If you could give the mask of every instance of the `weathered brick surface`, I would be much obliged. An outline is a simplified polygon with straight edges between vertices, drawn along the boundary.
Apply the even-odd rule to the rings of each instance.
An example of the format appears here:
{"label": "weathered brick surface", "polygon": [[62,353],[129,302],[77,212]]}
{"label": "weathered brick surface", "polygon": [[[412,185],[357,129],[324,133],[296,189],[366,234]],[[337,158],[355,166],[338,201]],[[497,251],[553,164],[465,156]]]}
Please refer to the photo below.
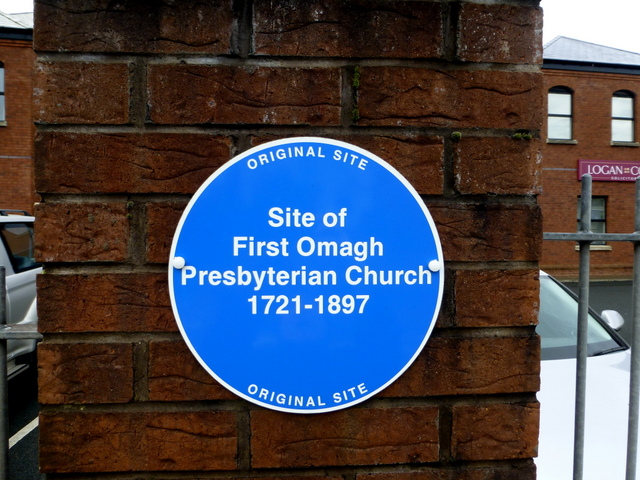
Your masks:
{"label": "weathered brick surface", "polygon": [[[44,333],[71,332],[173,332],[178,330],[171,310],[166,273],[140,273],[134,274],[112,273],[99,275],[79,274],[57,275],[39,275],[38,280],[38,296],[39,330]],[[70,301],[72,291],[72,297],[78,301]]]}
{"label": "weathered brick surface", "polygon": [[37,186],[39,192],[66,193],[116,193],[120,192],[139,193],[192,193],[221,165],[230,158],[231,140],[222,136],[156,133],[136,134],[100,134],[44,132],[36,137],[36,159],[40,170],[43,174],[39,176]]}
{"label": "weathered brick surface", "polygon": [[412,137],[394,136],[360,136],[344,138],[338,138],[344,141],[352,143],[372,152],[388,162],[401,173],[420,194],[442,195],[443,191],[444,171],[444,147],[443,138],[436,136],[417,135]]}
{"label": "weathered brick surface", "polygon": [[[199,0],[109,3],[104,0],[36,0],[36,83],[35,98],[37,187],[43,198],[37,208],[37,254],[48,272],[38,279],[40,328],[44,335],[40,358],[42,413],[40,429],[41,469],[53,477],[97,479],[111,476],[180,478],[313,479],[328,474],[332,480],[393,475],[421,480],[534,480],[539,349],[535,330],[541,218],[535,199],[538,189],[542,83],[537,71],[540,12],[532,2],[382,1],[315,0],[310,2],[227,0],[212,3]],[[276,138],[319,136],[342,140],[372,151],[397,169],[426,200],[440,234],[446,263],[446,286],[436,331],[412,366],[382,393],[352,408],[318,415],[296,415],[263,409],[225,390],[197,361],[181,338],[171,307],[166,267],[176,226],[193,193],[213,172],[237,153]],[[514,140],[514,133],[530,132],[532,140]]]}
{"label": "weathered brick surface", "polygon": [[[358,146],[378,156],[400,172],[420,194],[429,194],[438,195],[443,193],[444,171],[444,139],[439,136],[432,136],[417,134],[412,136],[398,135],[351,135],[347,136],[335,135],[335,139]],[[252,138],[252,145],[256,146],[281,138],[276,136],[262,136]]]}
{"label": "weathered brick surface", "polygon": [[[524,326],[537,324],[537,318],[539,306],[539,287],[537,270],[515,270],[473,271],[457,270],[455,274],[455,284],[456,310],[455,325],[462,327],[475,327]],[[493,296],[498,296],[508,298],[508,300],[497,305],[493,302],[486,301]]]}
{"label": "weathered brick surface", "polygon": [[62,411],[55,413],[40,413],[40,467],[42,472],[117,472],[203,470],[231,470],[236,468],[235,458],[237,451],[237,422],[235,413],[222,411],[120,412]]}
{"label": "weathered brick surface", "polygon": [[535,478],[535,466],[532,464],[526,465],[520,464],[516,466],[506,465],[499,465],[480,467],[469,467],[464,470],[452,468],[422,468],[418,471],[407,472],[405,471],[398,471],[368,474],[356,474],[356,480],[521,480],[525,478]]}
{"label": "weathered brick surface", "polygon": [[528,195],[540,193],[541,189],[541,179],[542,159],[541,144],[539,139],[521,140],[510,138],[483,138],[463,137],[460,142],[455,143],[454,164],[454,175],[456,189],[463,194],[481,194],[486,193]]}
{"label": "weathered brick surface", "polygon": [[149,342],[149,370],[148,374],[149,394],[149,401],[227,400],[238,399],[235,395],[218,383],[197,361],[183,341],[166,341],[162,342]]}
{"label": "weathered brick surface", "polygon": [[541,246],[540,229],[541,221],[539,207],[532,205],[471,204],[464,206],[459,205],[445,206],[430,206],[429,209],[436,223],[442,242],[444,258],[451,261],[534,261],[538,259]]}
{"label": "weathered brick surface", "polygon": [[527,404],[477,405],[458,405],[453,407],[452,418],[452,457],[456,460],[475,460],[484,459],[501,460],[531,457],[535,455],[538,439],[539,406],[536,402]]}
{"label": "weathered brick surface", "polygon": [[[340,108],[341,76],[339,70],[330,68],[280,68],[264,67],[238,68],[226,66],[180,65],[151,65],[149,69],[149,99],[151,120],[158,124],[224,124],[325,125],[337,125],[340,120]],[[189,85],[189,94],[185,95],[185,85]]]}
{"label": "weathered brick surface", "polygon": [[41,51],[147,53],[198,53],[221,54],[229,53],[233,10],[231,0],[208,2],[189,0],[177,2],[163,1],[151,4],[142,2],[135,8],[127,8],[123,5],[114,6],[105,0],[86,1],[82,0],[65,0],[53,2],[40,2],[38,14],[35,18],[35,28],[38,33],[35,38],[35,48]]}
{"label": "weathered brick surface", "polygon": [[[270,475],[265,475],[261,472],[254,472],[252,470],[248,476],[242,476],[242,480],[342,480],[345,478],[338,474],[324,473],[320,475],[305,475],[306,472],[289,474],[276,476]],[[181,478],[179,475],[173,476],[169,473],[168,476],[163,476],[163,478],[167,478],[167,480],[178,480]],[[240,478],[236,476],[235,478]]]}
{"label": "weathered brick surface", "polygon": [[382,397],[426,396],[439,395],[470,395],[504,393],[534,392],[539,389],[539,339],[528,336],[515,337],[464,338],[454,337],[436,337],[429,340],[422,354],[407,371],[389,387],[378,395]]}
{"label": "weathered brick surface", "polygon": [[50,404],[127,403],[133,399],[133,344],[51,344],[46,342],[38,346],[38,356],[39,404]]}
{"label": "weathered brick surface", "polygon": [[42,204],[36,205],[36,215],[40,218],[36,234],[36,255],[40,262],[117,262],[126,260],[130,232],[126,205],[122,203]]}
{"label": "weathered brick surface", "polygon": [[36,64],[35,73],[34,102],[34,116],[36,122],[62,124],[123,124],[129,121],[129,66],[125,63],[112,64],[69,62],[47,62],[41,61]]}
{"label": "weathered brick surface", "polygon": [[532,130],[539,130],[542,120],[542,111],[531,106],[539,105],[542,77],[536,73],[484,71],[449,71],[413,68],[373,67],[362,67],[360,73],[360,85],[358,93],[359,125],[382,126],[403,126],[469,128],[473,127],[496,128],[510,128]]}
{"label": "weathered brick surface", "polygon": [[443,7],[440,3],[399,1],[391,2],[362,0],[346,3],[337,0],[305,2],[291,9],[288,4],[277,1],[260,2],[256,5],[255,22],[255,54],[271,55],[337,57],[440,58],[443,54],[444,24]]}
{"label": "weathered brick surface", "polygon": [[463,61],[480,62],[523,63],[542,63],[542,9],[534,6],[529,7],[494,4],[489,5],[465,3],[461,5],[459,25],[460,30],[458,42],[458,58]]}
{"label": "weathered brick surface", "polygon": [[409,463],[437,461],[439,453],[438,430],[438,407],[398,407],[380,409],[354,408],[328,414],[309,416],[290,415],[257,409],[251,413],[252,439],[252,468],[277,468],[296,467]]}
{"label": "weathered brick surface", "polygon": [[187,205],[186,203],[176,202],[164,202],[162,203],[151,203],[147,204],[147,217],[148,223],[146,231],[147,233],[146,243],[147,251],[147,261],[154,263],[164,263],[168,262],[172,241],[174,235],[180,219]]}

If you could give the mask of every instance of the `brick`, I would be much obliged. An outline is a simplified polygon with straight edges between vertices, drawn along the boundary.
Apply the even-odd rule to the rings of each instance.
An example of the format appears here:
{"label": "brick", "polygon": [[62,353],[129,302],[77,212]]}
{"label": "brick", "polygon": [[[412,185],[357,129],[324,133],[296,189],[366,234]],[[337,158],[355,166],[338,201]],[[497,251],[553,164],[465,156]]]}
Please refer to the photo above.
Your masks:
{"label": "brick", "polygon": [[263,410],[251,411],[252,468],[321,467],[345,465],[373,465],[438,461],[439,452],[438,425],[438,407],[405,407],[377,409],[354,408],[321,415],[293,415]]}
{"label": "brick", "polygon": [[532,457],[536,455],[538,440],[539,403],[527,403],[525,404],[465,405],[455,405],[452,410],[452,438],[451,451],[453,459],[458,461],[487,460],[503,460]]}
{"label": "brick", "polygon": [[206,400],[231,400],[239,398],[217,382],[199,363],[183,341],[168,341],[164,342],[149,342],[149,364],[148,371],[149,401],[183,401]]}
{"label": "brick", "polygon": [[436,205],[429,206],[429,210],[435,221],[442,245],[444,258],[449,261],[537,261],[540,255],[541,243],[541,218],[538,206],[522,204],[473,204],[469,205],[452,205],[448,206]]}
{"label": "brick", "polygon": [[381,136],[362,136],[343,139],[377,155],[394,167],[406,178],[419,194],[441,195],[443,191],[444,166],[443,165],[444,146],[442,137],[432,137],[424,135],[406,136],[397,135]]}
{"label": "brick", "polygon": [[[232,479],[237,480],[241,478],[244,480],[344,480],[344,476],[338,473],[334,474],[324,473],[320,475],[310,475],[306,472],[300,472],[293,474],[289,472],[282,472],[282,475],[277,475],[278,472],[265,476],[263,472],[257,472],[253,470],[246,470],[248,471],[243,471],[241,475],[235,475]],[[180,480],[183,478],[180,474],[172,475],[171,473],[167,473],[161,478],[168,480]],[[203,480],[202,475],[197,477],[192,477],[196,480]]]}
{"label": "brick", "polygon": [[374,126],[403,126],[469,128],[511,128],[531,130],[538,130],[542,122],[542,106],[540,92],[542,79],[539,73],[517,72],[437,70],[418,68],[386,67],[362,67],[360,73],[360,85],[358,92],[359,125]]}
{"label": "brick", "polygon": [[471,395],[534,392],[539,390],[539,339],[534,336],[520,336],[516,337],[488,337],[470,338],[448,337],[433,337],[429,339],[423,352],[407,371],[389,387],[379,394],[380,397],[404,397],[446,395]]}
{"label": "brick", "polygon": [[[204,1],[110,2],[103,0],[37,0],[36,48],[44,54],[38,67],[34,117],[38,123],[38,188],[43,194],[37,225],[38,257],[51,264],[38,281],[46,389],[40,427],[41,468],[50,477],[231,478],[289,480],[390,475],[426,480],[527,480],[535,478],[533,423],[527,406],[504,403],[533,397],[537,387],[538,343],[526,312],[528,279],[514,278],[515,291],[493,277],[473,276],[494,268],[535,270],[540,253],[540,213],[535,201],[535,179],[531,179],[530,150],[511,150],[511,133],[525,129],[535,134],[542,124],[541,79],[534,65],[491,66],[495,63],[527,63],[535,50],[516,41],[531,42],[531,26],[517,26],[535,2],[512,11],[518,2],[393,1],[375,0],[294,2]],[[426,199],[440,231],[448,267],[446,305],[437,331],[413,366],[387,390],[353,408],[317,415],[292,415],[261,408],[234,397],[200,366],[179,335],[168,296],[166,266],[175,229],[192,192],[237,149],[270,136],[288,137],[302,132],[312,135],[332,134],[374,152],[400,171]],[[472,38],[485,10],[495,12],[494,46]],[[95,385],[85,375],[93,356],[97,358]],[[114,251],[102,252],[91,241],[100,243],[120,241]],[[505,301],[483,310],[480,295]],[[474,59],[472,42],[477,40],[485,58]],[[460,128],[461,142],[452,143],[450,133]],[[512,156],[513,168],[494,175]],[[511,45],[508,54],[501,50],[501,40]]]}
{"label": "brick", "polygon": [[530,64],[537,64],[542,62],[542,9],[538,7],[514,6],[494,4],[489,5],[473,4],[461,4],[459,20],[459,31],[457,56],[462,61]]}
{"label": "brick", "polygon": [[[378,156],[388,163],[410,182],[419,194],[431,194],[435,195],[443,193],[444,157],[444,145],[443,138],[438,136],[416,135],[390,135],[371,135],[333,136],[332,138],[358,146]],[[270,136],[261,136],[252,138],[252,145],[256,146],[282,137]]]}
{"label": "brick", "polygon": [[[150,117],[155,124],[222,124],[323,125],[337,125],[340,121],[341,76],[338,69],[326,68],[300,68],[244,67],[192,65],[151,65],[148,73]],[[189,95],[185,95],[184,85],[189,85]]]}
{"label": "brick", "polygon": [[[173,2],[166,0],[152,4],[141,2],[136,2],[136,8],[128,8],[123,5],[112,6],[107,0],[86,1],[82,0],[66,0],[54,2],[37,2],[38,8],[34,28],[38,33],[34,39],[34,48],[39,51],[134,53],[198,53],[221,54],[230,53],[230,35],[233,19],[232,0],[224,0],[211,3],[192,0]],[[91,25],[90,30],[85,27]]]}
{"label": "brick", "polygon": [[[177,332],[177,327],[172,312],[165,273],[112,273],[110,274],[51,274],[41,275],[37,278],[39,329],[42,333],[70,332]],[[74,301],[70,301],[70,292],[73,292]]]}
{"label": "brick", "polygon": [[131,134],[98,134],[43,132],[36,136],[36,150],[37,188],[39,192],[66,193],[193,193],[220,166],[230,159],[231,143],[230,138],[208,135],[157,133]]}
{"label": "brick", "polygon": [[0,178],[0,206],[33,212],[33,205],[37,200],[33,186],[33,172],[32,168],[34,127],[31,101],[33,93],[33,66],[35,58],[30,41],[2,39],[0,43],[0,57],[4,66],[4,95],[6,99],[5,112],[6,121],[0,127],[0,158],[2,158],[2,174]]}
{"label": "brick", "polygon": [[536,467],[532,464],[527,465],[519,464],[516,465],[498,465],[484,466],[480,467],[467,465],[441,468],[422,468],[411,471],[400,471],[377,473],[362,473],[356,474],[356,480],[536,480]]}
{"label": "brick", "polygon": [[167,412],[70,412],[46,412],[40,414],[40,470],[45,473],[168,471],[193,471],[232,470],[236,468],[237,441],[236,416],[235,412],[187,411],[176,411]]}
{"label": "brick", "polygon": [[122,203],[47,204],[41,203],[35,206],[38,219],[35,246],[38,260],[44,262],[110,262],[126,260],[129,240],[130,228],[126,205]]}
{"label": "brick", "polygon": [[[553,86],[565,86],[573,90],[573,137],[578,143],[570,144],[547,143],[543,146],[544,158],[543,183],[545,192],[537,198],[543,211],[544,232],[574,232],[577,228],[577,213],[578,197],[581,193],[581,183],[577,177],[577,159],[604,159],[617,162],[638,159],[638,147],[611,146],[611,100],[613,92],[620,90],[640,92],[640,77],[633,75],[553,70],[544,70],[544,112],[547,106],[546,94]],[[627,233],[635,231],[634,219],[635,201],[635,182],[607,182],[593,181],[593,195],[606,197],[607,210],[606,229],[608,233]],[[630,280],[633,276],[633,245],[629,242],[611,242],[609,251],[591,250],[591,278],[601,280]],[[551,241],[543,243],[542,269],[560,278],[577,280],[579,258],[573,242]],[[636,113],[636,142],[640,134]],[[542,132],[547,133],[546,116]]]}
{"label": "brick", "polygon": [[148,225],[146,231],[147,261],[153,263],[167,263],[169,258],[171,248],[172,240],[181,217],[186,207],[186,202],[167,202],[163,203],[149,203],[146,208]]}
{"label": "brick", "polygon": [[379,0],[371,1],[362,0],[346,3],[339,0],[326,0],[301,3],[292,9],[288,3],[278,0],[255,3],[254,45],[256,54],[263,55],[342,57],[439,58],[443,56],[443,32],[444,24],[442,7],[439,3],[401,1],[390,3]]}
{"label": "brick", "polygon": [[539,139],[525,140],[520,140],[509,138],[463,138],[455,144],[454,157],[454,169],[455,187],[460,194],[500,194],[533,195],[541,193],[541,180],[542,158],[541,143]]}
{"label": "brick", "polygon": [[133,344],[53,344],[45,342],[38,346],[38,368],[39,404],[127,403],[133,399]]}
{"label": "brick", "polygon": [[[537,324],[537,313],[539,305],[539,286],[537,270],[503,270],[471,271],[457,270],[455,274],[455,287],[456,308],[454,325],[461,327],[490,327],[513,326],[529,326]],[[499,301],[487,302],[487,298],[504,298],[506,301]]]}
{"label": "brick", "polygon": [[35,121],[41,123],[68,124],[126,124],[129,119],[129,66],[123,63],[109,64],[70,62],[60,62],[54,63],[41,61],[36,64],[34,85],[34,111]]}

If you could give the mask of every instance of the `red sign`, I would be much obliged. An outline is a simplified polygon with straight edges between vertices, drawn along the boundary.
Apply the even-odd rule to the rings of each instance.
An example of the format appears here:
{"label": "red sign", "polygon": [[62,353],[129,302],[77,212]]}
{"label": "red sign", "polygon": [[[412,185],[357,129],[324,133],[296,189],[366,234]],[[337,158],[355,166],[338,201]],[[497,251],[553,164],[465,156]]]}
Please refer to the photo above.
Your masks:
{"label": "red sign", "polygon": [[640,175],[640,162],[603,160],[584,160],[580,159],[578,162],[578,180],[580,180],[584,174],[588,174],[592,176],[592,181],[624,181],[635,182]]}

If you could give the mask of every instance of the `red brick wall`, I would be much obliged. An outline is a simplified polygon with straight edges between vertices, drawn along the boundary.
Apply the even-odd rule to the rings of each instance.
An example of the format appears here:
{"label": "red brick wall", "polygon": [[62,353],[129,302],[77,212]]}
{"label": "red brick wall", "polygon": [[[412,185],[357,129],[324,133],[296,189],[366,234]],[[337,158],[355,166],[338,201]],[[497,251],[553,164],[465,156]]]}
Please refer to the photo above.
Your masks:
{"label": "red brick wall", "polygon": [[[543,214],[543,228],[545,232],[574,232],[577,228],[577,205],[582,186],[577,175],[578,159],[625,161],[640,161],[640,146],[611,146],[611,96],[617,90],[628,90],[640,96],[640,75],[627,75],[604,73],[545,70],[544,75],[546,113],[546,93],[552,86],[566,86],[573,90],[573,123],[575,144],[557,144],[547,143],[544,148],[543,181],[543,192],[539,199]],[[593,196],[607,196],[607,233],[630,233],[634,232],[635,182],[611,182],[593,181]],[[632,278],[633,246],[627,242],[610,242],[607,250],[592,250],[591,255],[591,273],[594,278]],[[541,267],[560,277],[577,278],[579,259],[574,242],[556,241],[544,241]],[[640,139],[640,123],[636,117],[635,139]],[[543,134],[546,139],[546,116]],[[640,102],[636,97],[636,113]]]}
{"label": "red brick wall", "polygon": [[35,130],[33,124],[32,115],[33,68],[35,57],[31,42],[24,41],[0,39],[0,63],[4,64],[5,74],[5,104],[6,122],[0,125],[0,164],[2,173],[0,177],[0,208],[22,209],[32,213],[36,199],[33,175],[33,139]]}
{"label": "red brick wall", "polygon": [[[81,0],[36,3],[36,183],[39,193],[37,245],[39,258],[47,264],[47,274],[39,278],[40,328],[46,338],[39,348],[41,470],[46,473],[98,478],[105,472],[172,478],[296,478],[525,480],[534,478],[538,420],[539,346],[534,330],[538,297],[537,268],[541,244],[541,217],[535,198],[539,188],[542,81],[539,71],[541,12],[534,0],[528,5],[397,1],[239,2],[129,2],[114,10]],[[214,381],[196,362],[180,336],[170,308],[166,269],[171,239],[183,208],[202,181],[236,153],[267,140],[298,135],[320,135],[350,142],[372,151],[397,167],[425,198],[441,236],[446,264],[446,293],[438,325],[421,356],[403,376],[378,396],[353,408],[327,414],[297,415],[262,409],[236,397]],[[512,138],[519,130],[533,133],[532,140]]]}

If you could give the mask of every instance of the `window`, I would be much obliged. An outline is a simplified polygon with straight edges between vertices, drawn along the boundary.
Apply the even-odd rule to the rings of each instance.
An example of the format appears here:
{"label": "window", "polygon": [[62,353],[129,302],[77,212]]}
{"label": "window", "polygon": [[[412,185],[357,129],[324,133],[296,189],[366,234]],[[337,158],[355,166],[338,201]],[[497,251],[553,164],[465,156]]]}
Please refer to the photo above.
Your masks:
{"label": "window", "polygon": [[[539,323],[535,330],[541,338],[541,355],[543,360],[570,358],[576,358],[578,304],[577,299],[567,288],[555,281],[551,276],[540,275],[540,292]],[[588,317],[587,344],[588,355],[593,355],[614,349],[625,349],[624,345],[618,342],[590,313]]]}
{"label": "window", "polygon": [[612,99],[612,142],[634,142],[635,138],[634,133],[634,96],[632,92],[621,90],[614,93]]}
{"label": "window", "polygon": [[557,86],[550,89],[548,95],[548,139],[553,140],[572,140],[573,136],[572,127],[572,91],[566,87]]}
{"label": "window", "polygon": [[[591,214],[591,223],[590,228],[593,233],[606,233],[606,197],[594,196],[592,197]],[[580,227],[581,206],[580,197],[578,197],[578,213],[577,217],[578,225],[578,231]],[[605,241],[592,242],[592,245],[605,245]]]}
{"label": "window", "polygon": [[4,71],[4,65],[0,61],[0,123],[4,123],[6,121],[5,114],[5,104]]}
{"label": "window", "polygon": [[29,223],[5,223],[0,228],[0,234],[10,256],[10,260],[15,273],[21,272],[42,266],[35,261],[35,245],[33,228],[33,224]]}

